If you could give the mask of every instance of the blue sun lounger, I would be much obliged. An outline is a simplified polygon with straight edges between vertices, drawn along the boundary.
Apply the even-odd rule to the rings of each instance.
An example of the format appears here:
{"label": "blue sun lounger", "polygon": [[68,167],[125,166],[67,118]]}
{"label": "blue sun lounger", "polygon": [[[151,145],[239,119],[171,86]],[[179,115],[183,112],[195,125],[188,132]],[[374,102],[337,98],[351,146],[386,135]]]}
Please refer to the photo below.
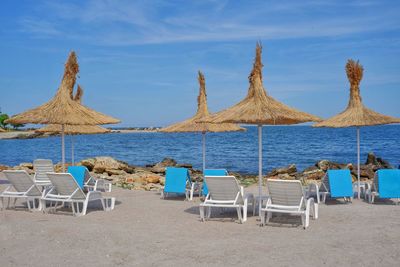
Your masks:
{"label": "blue sun lounger", "polygon": [[342,170],[328,170],[322,180],[322,183],[319,188],[314,185],[316,190],[317,200],[318,204],[321,200],[324,204],[328,195],[332,198],[344,198],[345,201],[352,201],[353,196],[353,192],[352,177],[349,169],[344,169]]}
{"label": "blue sun lounger", "polygon": [[400,169],[381,169],[376,172],[373,183],[370,189],[367,190],[367,194],[369,203],[374,203],[375,197],[379,197],[381,199],[397,199],[397,203],[399,203],[400,195]]}
{"label": "blue sun lounger", "polygon": [[208,188],[207,186],[205,177],[208,176],[227,176],[228,174],[228,173],[226,169],[205,169],[203,173],[204,177],[202,188],[202,194],[203,196],[207,196],[208,192]]}
{"label": "blue sun lounger", "polygon": [[76,181],[78,185],[79,185],[81,189],[85,188],[89,191],[100,191],[111,192],[111,187],[112,189],[111,183],[103,179],[96,179],[91,176],[88,169],[84,166],[69,166],[68,169],[68,173],[70,173]]}
{"label": "blue sun lounger", "polygon": [[167,194],[185,194],[187,200],[193,200],[193,195],[195,188],[196,183],[191,181],[190,175],[188,169],[184,168],[168,167],[166,169],[165,185],[163,190],[161,193],[163,199],[169,195]]}

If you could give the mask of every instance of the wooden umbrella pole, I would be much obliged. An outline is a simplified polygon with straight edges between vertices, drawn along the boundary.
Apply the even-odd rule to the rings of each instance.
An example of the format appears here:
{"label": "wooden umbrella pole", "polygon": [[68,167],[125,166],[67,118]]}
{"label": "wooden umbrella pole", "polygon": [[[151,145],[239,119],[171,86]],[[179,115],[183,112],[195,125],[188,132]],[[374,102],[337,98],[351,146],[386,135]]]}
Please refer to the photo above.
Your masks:
{"label": "wooden umbrella pole", "polygon": [[202,132],[202,149],[203,165],[203,173],[204,173],[206,166],[206,132]]}
{"label": "wooden umbrella pole", "polygon": [[61,135],[62,151],[62,171],[65,172],[65,145],[64,134],[65,126],[63,123],[62,128]]}
{"label": "wooden umbrella pole", "polygon": [[258,141],[259,145],[258,149],[259,159],[259,216],[262,205],[262,125],[258,125]]}
{"label": "wooden umbrella pole", "polygon": [[358,199],[360,199],[360,127],[357,127],[357,171],[358,191]]}

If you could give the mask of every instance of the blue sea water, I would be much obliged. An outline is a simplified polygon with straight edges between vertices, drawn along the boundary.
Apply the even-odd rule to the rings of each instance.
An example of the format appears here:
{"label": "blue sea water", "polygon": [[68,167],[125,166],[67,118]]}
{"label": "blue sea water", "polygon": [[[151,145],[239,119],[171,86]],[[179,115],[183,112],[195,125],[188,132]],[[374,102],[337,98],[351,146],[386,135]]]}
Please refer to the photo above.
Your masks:
{"label": "blue sea water", "polygon": [[[321,159],[326,159],[338,162],[349,163],[356,163],[356,128],[333,129],[329,128],[313,128],[309,126],[263,126],[263,161],[264,171],[294,163],[300,170],[314,164]],[[91,157],[100,156],[110,156],[127,162],[133,165],[143,165],[160,161],[165,157],[171,157],[182,163],[191,163],[195,168],[200,169],[202,165],[201,134],[191,133],[177,133],[173,134],[161,133],[115,133],[99,135],[82,135],[74,136],[76,161]],[[236,171],[244,173],[258,173],[258,140],[256,127],[247,127],[247,132],[221,133],[207,133],[207,168],[226,168],[231,171]],[[11,165],[16,165],[22,162],[31,162],[37,158],[49,158],[56,162],[61,161],[61,152],[60,137],[53,137],[23,140],[0,140],[0,164]],[[400,125],[361,127],[361,161],[365,162],[368,151],[373,151],[376,155],[387,160],[396,168],[400,163]],[[67,153],[67,162],[70,158],[70,137],[66,138]]]}

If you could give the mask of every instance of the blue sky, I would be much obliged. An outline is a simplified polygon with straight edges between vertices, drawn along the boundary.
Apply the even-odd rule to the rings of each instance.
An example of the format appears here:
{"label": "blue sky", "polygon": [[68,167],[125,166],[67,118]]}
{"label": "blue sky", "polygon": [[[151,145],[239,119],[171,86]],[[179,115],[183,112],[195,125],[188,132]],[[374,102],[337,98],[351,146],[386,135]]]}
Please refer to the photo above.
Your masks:
{"label": "blue sky", "polygon": [[85,89],[84,104],[97,110],[121,119],[123,126],[163,126],[189,117],[195,112],[198,89],[197,71],[202,70],[205,74],[210,110],[215,111],[230,106],[243,98],[248,88],[247,78],[252,66],[256,41],[260,40],[263,45],[264,85],[270,95],[289,105],[325,118],[340,112],[346,107],[349,87],[344,69],[347,58],[359,59],[365,70],[361,87],[364,103],[379,112],[400,117],[400,3],[396,1],[218,1],[210,0],[188,1],[115,1],[110,0],[76,1],[24,1],[2,0],[0,6],[0,93],[0,106],[3,112],[15,114],[44,103],[53,96],[60,83],[64,63],[70,50],[76,50],[80,66],[80,77],[77,82]]}

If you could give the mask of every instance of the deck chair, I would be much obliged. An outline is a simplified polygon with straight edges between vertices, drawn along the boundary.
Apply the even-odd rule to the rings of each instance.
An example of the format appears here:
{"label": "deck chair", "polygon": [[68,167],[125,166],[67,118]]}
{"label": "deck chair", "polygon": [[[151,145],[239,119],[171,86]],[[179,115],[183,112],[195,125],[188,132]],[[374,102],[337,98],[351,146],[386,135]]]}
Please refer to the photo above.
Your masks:
{"label": "deck chair", "polygon": [[[247,220],[247,210],[249,204],[253,205],[252,210],[254,206],[254,198],[253,194],[244,194],[243,186],[240,186],[238,182],[234,176],[206,176],[208,187],[209,192],[206,197],[204,202],[200,204],[199,208],[200,210],[200,219],[204,222],[206,218],[210,218],[211,214],[211,208],[215,207],[222,208],[236,208],[239,221],[241,224]],[[242,209],[243,211],[243,217],[242,214]]]}
{"label": "deck chair", "polygon": [[310,184],[309,189],[309,196],[313,192],[315,192],[317,200],[317,204],[321,202],[325,203],[327,197],[336,198],[344,198],[345,201],[351,202],[354,194],[353,190],[352,179],[350,171],[351,170],[345,169],[341,170],[328,170],[324,177],[322,179],[321,184],[319,187],[315,184]]}
{"label": "deck chair", "polygon": [[161,197],[164,198],[168,196],[168,194],[185,194],[187,200],[192,200],[194,192],[198,189],[197,183],[191,181],[190,175],[188,169],[184,168],[168,167],[166,169],[165,185],[164,188],[161,192]]}
{"label": "deck chair", "polygon": [[[104,211],[109,211],[114,209],[115,203],[115,197],[108,197],[106,198],[102,196],[101,192],[97,191],[89,191],[86,195],[71,174],[67,173],[48,173],[48,176],[53,186],[42,198],[42,204],[44,211],[55,210],[60,207],[63,207],[65,203],[70,203],[72,207],[72,211],[74,216],[82,216],[86,214],[87,209],[89,202],[94,201],[100,200]],[[47,202],[51,202],[49,207],[46,206]]]}
{"label": "deck chair", "polygon": [[29,174],[24,170],[6,170],[2,172],[11,184],[1,194],[0,192],[1,208],[5,209],[4,200],[8,199],[7,207],[10,208],[10,200],[14,198],[14,209],[17,199],[22,199],[26,200],[28,209],[30,211],[38,211],[42,209],[41,201],[42,193],[38,186],[34,182]]}
{"label": "deck chair", "polygon": [[46,173],[50,172],[54,172],[54,166],[52,160],[46,159],[37,159],[33,161],[33,167],[35,172],[34,179],[35,184],[39,185],[40,186],[49,186],[52,184],[51,183]]}
{"label": "deck chair", "polygon": [[[227,176],[228,174],[227,170],[225,169],[205,169],[203,173],[204,177],[206,176]],[[205,178],[203,180],[203,181],[201,193],[203,196],[207,196],[208,192],[208,190]]]}
{"label": "deck chair", "polygon": [[297,180],[287,180],[267,179],[267,187],[270,195],[265,207],[261,208],[261,225],[264,226],[271,218],[273,213],[282,213],[296,215],[300,215],[301,217],[303,228],[306,229],[309,225],[310,211],[314,219],[318,219],[318,204],[314,203],[314,199],[312,198],[307,199],[303,191],[301,182]]}
{"label": "deck chair", "polygon": [[96,179],[90,175],[90,173],[88,169],[84,166],[72,166],[68,167],[68,173],[70,173],[75,179],[79,185],[82,189],[87,188],[88,191],[98,191],[111,192],[112,184],[104,179]]}
{"label": "deck chair", "polygon": [[400,169],[379,169],[375,174],[373,182],[371,188],[367,188],[366,194],[369,203],[374,203],[376,197],[379,197],[381,199],[397,199],[397,204],[399,203],[400,195]]}

